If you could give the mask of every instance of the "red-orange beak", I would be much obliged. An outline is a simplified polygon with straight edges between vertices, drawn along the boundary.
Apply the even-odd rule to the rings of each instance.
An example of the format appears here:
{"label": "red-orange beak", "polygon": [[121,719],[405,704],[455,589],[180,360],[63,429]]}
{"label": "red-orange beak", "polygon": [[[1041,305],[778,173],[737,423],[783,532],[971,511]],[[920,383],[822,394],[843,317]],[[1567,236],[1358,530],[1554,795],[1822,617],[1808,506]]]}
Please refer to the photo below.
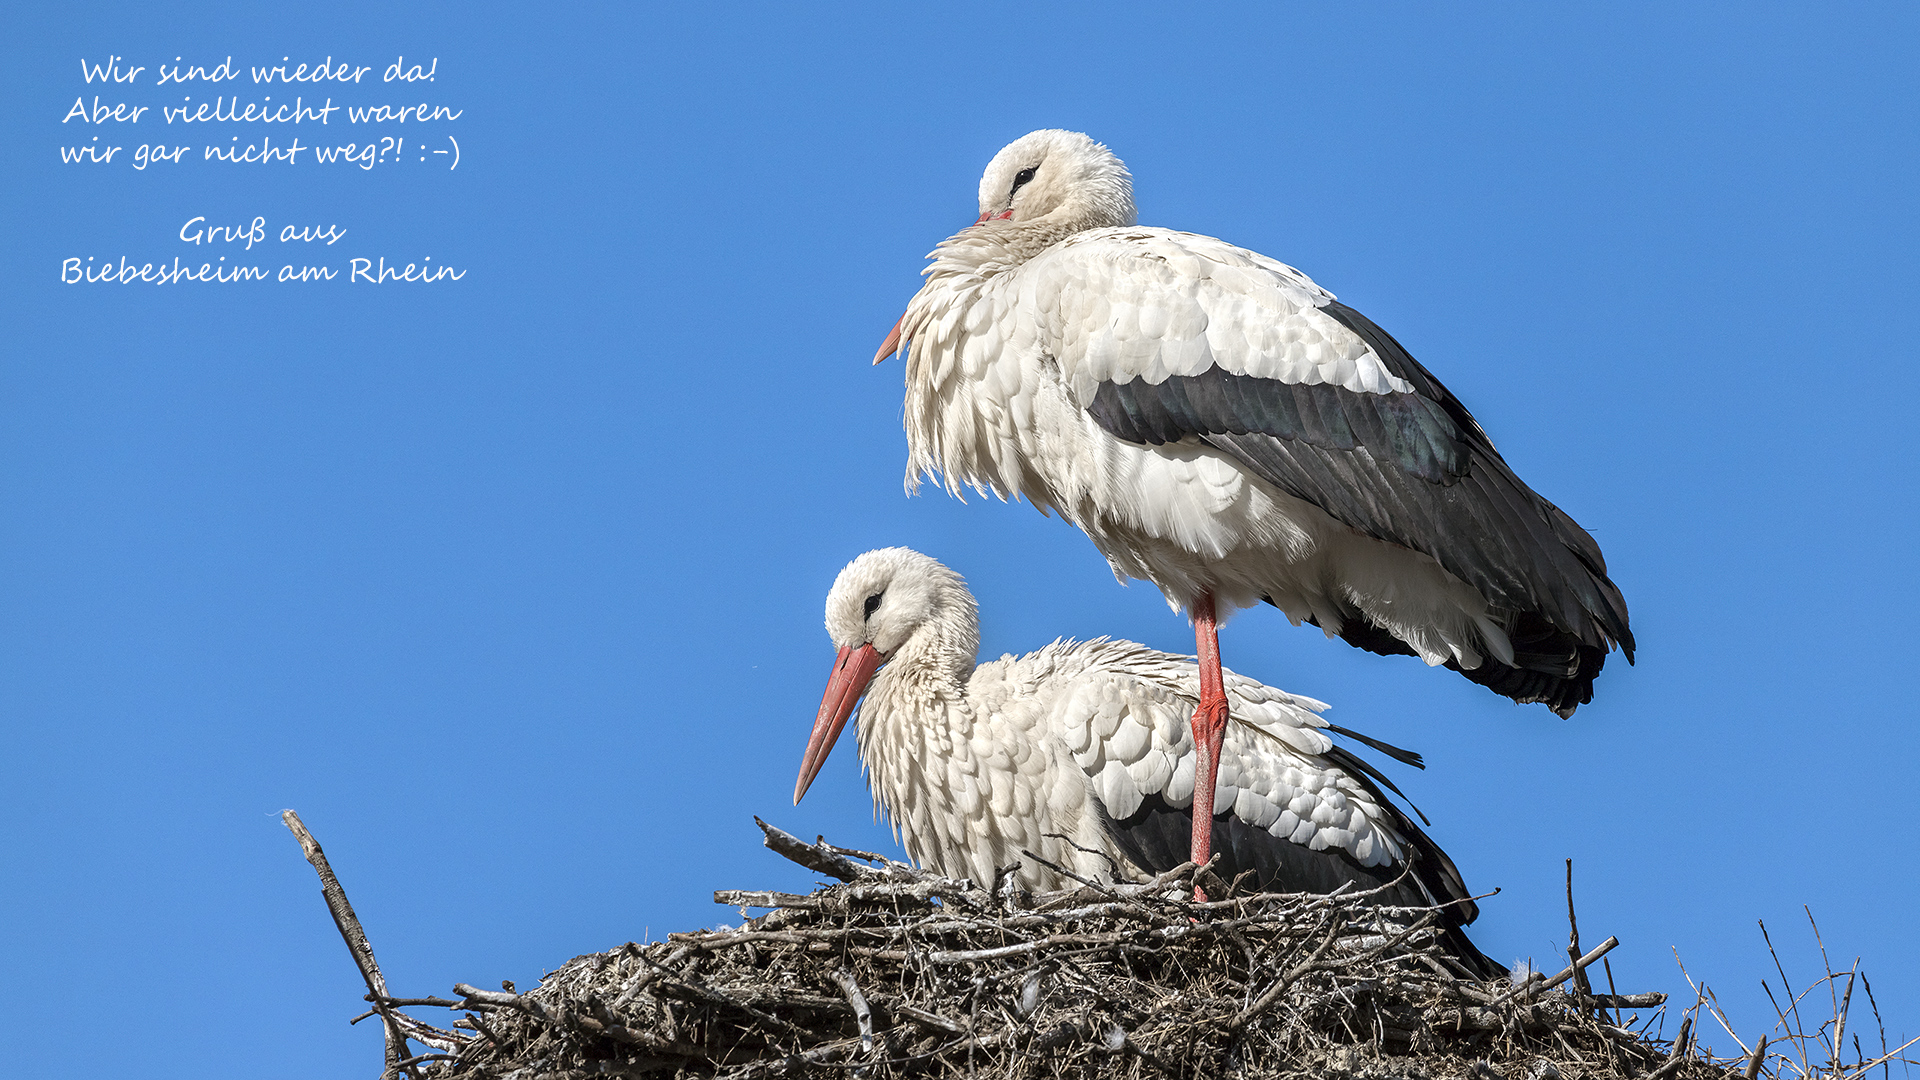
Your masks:
{"label": "red-orange beak", "polygon": [[895,354],[899,349],[901,334],[901,324],[904,320],[904,314],[901,320],[897,320],[893,327],[874,356],[872,363],[877,365]]}
{"label": "red-orange beak", "polygon": [[809,740],[794,793],[794,804],[798,804],[827,758],[834,744],[882,660],[881,656],[870,643],[855,648],[850,646],[840,649]]}

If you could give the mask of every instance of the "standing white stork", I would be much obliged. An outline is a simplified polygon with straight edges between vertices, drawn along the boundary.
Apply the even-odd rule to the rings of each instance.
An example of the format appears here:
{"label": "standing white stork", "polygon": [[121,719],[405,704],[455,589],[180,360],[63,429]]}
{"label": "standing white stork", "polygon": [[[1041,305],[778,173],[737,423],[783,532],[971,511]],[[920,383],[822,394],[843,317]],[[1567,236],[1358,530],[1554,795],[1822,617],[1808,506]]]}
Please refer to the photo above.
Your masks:
{"label": "standing white stork", "polygon": [[[938,245],[918,293],[874,359],[878,363],[905,345],[909,491],[925,476],[1028,501],[1084,529],[1120,577],[1149,579],[1194,622],[1202,693],[1192,721],[1205,773],[1215,769],[1230,705],[1221,683],[1216,624],[1230,611],[1264,601],[1360,648],[1443,664],[1517,702],[1543,702],[1563,717],[1590,700],[1592,683],[1615,644],[1633,659],[1626,607],[1591,536],[1511,472],[1468,410],[1390,335],[1290,266],[1207,236],[1137,226],[1129,171],[1107,148],[1081,133],[1043,129],[1018,139],[993,157],[979,185],[979,221]],[[1196,816],[1191,857],[1204,861],[1212,838]]]}
{"label": "standing white stork", "polygon": [[[1111,880],[1115,865],[1148,876],[1183,863],[1192,829],[1195,753],[1187,718],[1198,701],[1199,679],[1194,661],[1121,640],[1056,641],[1037,652],[976,665],[979,631],[976,602],[959,575],[932,558],[904,547],[861,554],[839,574],[826,603],[826,627],[839,652],[804,757],[793,798],[799,803],[862,697],[857,741],[873,794],[910,856],[944,874],[991,883],[998,868],[1019,864],[1018,881],[1033,889],[1066,887],[1051,871],[1019,856],[1023,849],[1093,880]],[[1261,887],[1325,893],[1350,880],[1363,888],[1387,887],[1378,902],[1406,907],[1454,902],[1444,916],[1452,952],[1479,978],[1501,973],[1458,930],[1478,913],[1449,857],[1380,792],[1386,777],[1331,741],[1328,731],[1349,735],[1417,765],[1419,758],[1330,725],[1318,715],[1325,705],[1226,671],[1223,682],[1235,722],[1226,731],[1216,794],[1223,811],[1207,820],[1226,879],[1251,870]]]}

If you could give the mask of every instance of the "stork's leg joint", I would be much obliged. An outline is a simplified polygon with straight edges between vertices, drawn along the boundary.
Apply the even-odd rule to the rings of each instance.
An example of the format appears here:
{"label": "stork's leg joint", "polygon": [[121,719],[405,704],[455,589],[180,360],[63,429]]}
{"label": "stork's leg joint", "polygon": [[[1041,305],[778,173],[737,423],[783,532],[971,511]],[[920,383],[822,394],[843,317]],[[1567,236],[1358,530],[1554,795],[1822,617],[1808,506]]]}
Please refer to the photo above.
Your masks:
{"label": "stork's leg joint", "polygon": [[[1210,857],[1216,780],[1229,713],[1218,649],[1216,612],[1213,596],[1208,592],[1192,605],[1192,614],[1195,631],[1200,695],[1191,723],[1195,750],[1195,786],[1192,805],[1191,859],[1197,865],[1204,865]],[[1202,890],[1196,886],[1196,900],[1205,899]]]}

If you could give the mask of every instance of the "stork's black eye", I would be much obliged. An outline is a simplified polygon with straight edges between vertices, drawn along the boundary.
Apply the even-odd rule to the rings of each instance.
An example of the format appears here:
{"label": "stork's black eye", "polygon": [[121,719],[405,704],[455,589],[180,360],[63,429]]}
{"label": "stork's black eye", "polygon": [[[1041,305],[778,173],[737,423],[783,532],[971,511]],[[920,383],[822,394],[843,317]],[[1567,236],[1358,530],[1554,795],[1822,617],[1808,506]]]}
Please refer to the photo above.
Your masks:
{"label": "stork's black eye", "polygon": [[1019,190],[1019,188],[1034,179],[1038,166],[1026,168],[1017,173],[1010,191],[1010,197]]}
{"label": "stork's black eye", "polygon": [[863,618],[870,618],[872,614],[876,611],[882,600],[883,593],[875,593],[866,598],[864,606]]}

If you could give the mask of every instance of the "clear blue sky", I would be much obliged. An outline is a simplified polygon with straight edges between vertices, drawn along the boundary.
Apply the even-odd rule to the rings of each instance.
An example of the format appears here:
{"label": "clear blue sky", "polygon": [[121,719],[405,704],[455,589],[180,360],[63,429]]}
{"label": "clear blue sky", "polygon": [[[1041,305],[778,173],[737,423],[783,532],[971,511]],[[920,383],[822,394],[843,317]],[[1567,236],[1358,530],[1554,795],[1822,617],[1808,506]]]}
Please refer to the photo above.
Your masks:
{"label": "clear blue sky", "polygon": [[[278,810],[296,807],[329,849],[397,993],[535,979],[573,955],[731,918],[713,888],[806,886],[808,876],[761,850],[751,817],[889,851],[847,744],[796,810],[789,792],[832,654],[819,617],[834,572],[862,549],[909,543],[956,566],[981,596],[987,655],[1105,633],[1187,652],[1192,637],[1150,587],[1119,588],[1083,536],[1024,507],[901,493],[900,367],[866,365],[935,242],[973,219],[978,172],[1000,145],[1037,126],[1084,129],[1133,168],[1143,222],[1217,235],[1292,263],[1390,330],[1472,407],[1516,470],[1595,533],[1632,608],[1640,665],[1610,664],[1592,704],[1567,723],[1408,660],[1371,657],[1254,611],[1224,639],[1229,666],[1332,703],[1335,721],[1424,751],[1427,773],[1395,772],[1485,902],[1474,936],[1491,955],[1553,963],[1565,946],[1561,859],[1575,857],[1584,936],[1622,938],[1611,964],[1622,990],[1682,989],[1674,949],[1749,1031],[1766,1030],[1764,917],[1796,977],[1810,974],[1809,904],[1838,963],[1862,956],[1892,1034],[1920,1032],[1915,716],[1915,311],[1920,19],[1900,5],[1778,6],[1212,7],[1203,15],[1033,5],[635,12],[624,5],[339,5],[322,15],[123,3],[15,10],[0,60],[0,736],[0,974],[16,999],[0,1016],[0,1072],[29,1077],[73,1068],[158,1077],[371,1075],[380,1035],[346,1025],[363,991]],[[258,87],[154,87],[157,63],[336,58],[374,67],[362,88],[282,90],[354,104],[448,103],[464,114],[404,131],[458,139],[460,167],[207,164],[199,148],[261,126],[124,124],[103,139],[193,146],[182,164],[61,165],[77,95],[157,106]],[[280,226],[339,224],[348,235],[314,261],[431,259],[465,271],[457,284],[62,285],[63,258],[171,260],[194,217],[270,223],[265,265],[281,265]],[[78,61],[116,54],[148,67],[134,87],[82,86]],[[439,62],[432,84],[373,85],[397,56]]]}

